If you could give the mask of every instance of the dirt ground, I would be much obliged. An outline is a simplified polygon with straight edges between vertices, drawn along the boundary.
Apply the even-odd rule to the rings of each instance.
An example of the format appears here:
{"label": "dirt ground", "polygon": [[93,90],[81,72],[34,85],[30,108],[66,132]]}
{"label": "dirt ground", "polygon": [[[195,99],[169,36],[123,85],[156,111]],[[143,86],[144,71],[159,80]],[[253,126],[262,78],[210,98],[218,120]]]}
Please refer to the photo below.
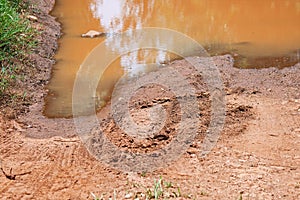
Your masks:
{"label": "dirt ground", "polygon": [[[201,125],[196,139],[182,156],[167,166],[153,172],[139,173],[126,173],[112,168],[108,165],[95,159],[88,151],[76,134],[73,119],[48,119],[42,115],[43,99],[47,92],[44,87],[50,77],[53,54],[56,48],[56,40],[60,33],[59,25],[48,14],[53,5],[53,1],[45,0],[36,5],[40,8],[38,15],[41,29],[45,30],[41,47],[35,56],[37,69],[34,73],[36,78],[28,83],[32,89],[33,101],[27,111],[14,117],[0,116],[0,199],[94,199],[93,195],[105,199],[113,198],[120,199],[145,199],[154,188],[154,181],[162,177],[164,199],[300,199],[300,64],[279,70],[275,68],[259,69],[238,69],[233,67],[234,59],[229,55],[214,57],[215,63],[221,73],[226,93],[226,119],[224,128],[216,145],[206,157],[201,157],[201,144],[208,126],[210,111],[209,95],[202,83],[201,77],[194,74],[186,61],[176,61],[170,64],[184,74],[192,75],[187,80],[197,88],[197,97],[201,109]],[[125,134],[116,126],[109,112],[109,104],[98,114],[106,136],[117,146],[124,150],[143,153],[157,150],[172,141],[176,129],[178,105],[170,92],[163,92],[157,87],[143,88],[131,101],[130,108],[134,109],[133,116],[139,121],[148,121],[143,117],[148,108],[156,104],[162,105],[173,120],[167,121],[167,125],[159,133],[143,141],[136,141]],[[193,60],[201,60],[196,56]]]}

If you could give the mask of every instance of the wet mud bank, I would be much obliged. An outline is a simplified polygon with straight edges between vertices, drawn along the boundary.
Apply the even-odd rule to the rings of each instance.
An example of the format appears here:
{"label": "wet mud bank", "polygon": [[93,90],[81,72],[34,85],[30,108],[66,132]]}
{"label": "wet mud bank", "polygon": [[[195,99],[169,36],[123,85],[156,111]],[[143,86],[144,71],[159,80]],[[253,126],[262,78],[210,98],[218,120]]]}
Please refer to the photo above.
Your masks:
{"label": "wet mud bank", "polygon": [[[48,93],[48,91],[46,87],[52,75],[53,65],[57,62],[54,58],[56,52],[58,48],[58,39],[62,36],[61,25],[51,13],[55,5],[55,0],[46,0],[42,1],[30,0],[31,4],[34,8],[33,14],[37,17],[37,21],[33,22],[33,26],[41,33],[38,39],[38,46],[35,51],[30,57],[33,67],[26,76],[25,83],[25,87],[29,90],[31,97],[30,102],[19,115],[15,116],[15,120],[22,124],[22,129],[29,129],[28,134],[33,136],[35,132],[42,132],[46,134],[52,129],[48,127],[51,127],[52,123],[54,127],[64,127],[63,119],[49,121],[42,113],[45,105],[44,99]],[[56,123],[61,122],[60,125]]]}
{"label": "wet mud bank", "polygon": [[58,47],[57,41],[61,34],[61,29],[60,25],[50,13],[54,7],[55,1],[53,0],[38,1],[34,0],[30,0],[30,4],[33,6],[32,11],[36,16],[37,20],[33,21],[33,26],[40,32],[40,36],[38,38],[38,45],[34,52],[30,56],[30,61],[32,64],[31,71],[25,78],[25,84],[27,84],[33,97],[33,103],[42,104],[43,102],[43,98],[47,92],[45,89],[45,87],[48,83],[51,77],[53,64],[55,63],[54,56]]}
{"label": "wet mud bank", "polygon": [[44,99],[43,98],[46,94],[45,86],[47,85],[52,73],[52,67],[55,62],[53,58],[58,47],[57,41],[60,36],[60,24],[49,14],[53,8],[55,2],[51,0],[43,1],[29,0],[27,10],[24,15],[27,14],[32,18],[30,18],[31,24],[29,25],[37,31],[35,40],[37,41],[37,45],[25,58],[21,63],[17,64],[19,69],[18,68],[17,80],[12,87],[12,90],[16,93],[14,97],[8,97],[8,102],[4,101],[2,106],[1,104],[1,114],[10,119],[16,119],[25,115],[29,110],[29,106],[36,104],[43,104]]}

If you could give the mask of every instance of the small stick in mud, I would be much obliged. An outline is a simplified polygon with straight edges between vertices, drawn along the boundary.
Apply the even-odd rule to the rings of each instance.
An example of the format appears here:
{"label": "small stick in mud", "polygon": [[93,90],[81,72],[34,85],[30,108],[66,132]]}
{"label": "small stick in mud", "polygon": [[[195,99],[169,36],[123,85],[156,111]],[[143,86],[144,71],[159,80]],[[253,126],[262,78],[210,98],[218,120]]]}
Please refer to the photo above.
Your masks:
{"label": "small stick in mud", "polygon": [[30,172],[26,172],[18,174],[12,174],[12,168],[10,168],[10,173],[8,174],[6,173],[2,167],[2,165],[0,168],[2,172],[5,176],[7,179],[12,180],[16,180],[16,176],[20,176],[32,173],[29,171]]}
{"label": "small stick in mud", "polygon": [[16,176],[17,175],[12,175],[12,168],[10,168],[10,175],[5,172],[2,167],[2,165],[0,168],[3,173],[7,179],[8,178],[10,180],[15,180]]}

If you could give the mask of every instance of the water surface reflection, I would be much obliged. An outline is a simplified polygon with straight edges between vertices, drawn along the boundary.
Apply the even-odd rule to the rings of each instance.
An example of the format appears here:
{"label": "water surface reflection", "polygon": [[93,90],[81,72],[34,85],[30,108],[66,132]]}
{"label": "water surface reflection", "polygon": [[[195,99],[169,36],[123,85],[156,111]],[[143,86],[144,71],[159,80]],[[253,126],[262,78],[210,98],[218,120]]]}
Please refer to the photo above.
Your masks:
{"label": "water surface reflection", "polygon": [[[204,46],[211,55],[230,53],[236,57],[236,67],[248,68],[267,67],[282,67],[289,66],[299,61],[300,37],[300,0],[255,0],[251,1],[237,0],[226,0],[222,1],[216,0],[128,0],[89,0],[85,1],[77,0],[60,0],[57,4],[53,13],[62,22],[64,35],[59,43],[60,47],[56,57],[58,61],[53,70],[53,76],[49,85],[50,92],[46,100],[45,114],[50,117],[66,117],[72,115],[71,104],[72,89],[75,75],[80,65],[91,50],[104,40],[108,48],[119,50],[126,47],[132,41],[119,41],[115,35],[125,31],[129,31],[146,27],[157,27],[173,29],[183,33],[194,39]],[[98,92],[105,103],[108,99],[114,84],[125,72],[131,77],[151,70],[162,63],[177,57],[162,50],[136,50],[135,51],[122,55],[119,60],[113,62],[100,81]],[[105,38],[89,39],[80,38],[81,34],[92,29],[107,33]],[[172,45],[180,45],[187,55],[197,55],[197,49],[190,49],[179,41],[174,40]],[[153,34],[153,41],[163,44],[164,41],[157,40]],[[139,40],[133,36],[132,40]],[[98,67],[103,67],[100,62]]]}

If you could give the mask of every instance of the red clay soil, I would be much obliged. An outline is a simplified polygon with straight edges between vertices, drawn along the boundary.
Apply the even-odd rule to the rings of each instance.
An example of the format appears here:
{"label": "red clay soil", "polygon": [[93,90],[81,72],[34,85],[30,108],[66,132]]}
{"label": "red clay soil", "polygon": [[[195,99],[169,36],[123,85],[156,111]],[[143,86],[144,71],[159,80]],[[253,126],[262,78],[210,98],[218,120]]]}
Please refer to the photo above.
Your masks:
{"label": "red clay soil", "polygon": [[[45,0],[35,1],[40,9],[37,14],[41,28],[44,32],[43,39],[35,66],[40,70],[35,71],[37,78],[32,81],[34,103],[28,108],[29,112],[21,114],[12,119],[0,116],[0,199],[94,199],[94,195],[101,199],[146,199],[154,189],[154,181],[162,177],[163,193],[162,199],[300,199],[300,64],[279,70],[275,68],[259,69],[238,69],[233,67],[234,59],[229,55],[214,57],[215,63],[221,73],[226,93],[226,122],[220,138],[213,150],[205,157],[200,156],[202,142],[209,123],[210,109],[209,94],[200,76],[196,75],[186,61],[175,61],[169,65],[188,75],[188,80],[196,88],[200,111],[201,123],[197,137],[184,154],[166,167],[147,173],[125,173],[97,160],[89,153],[76,133],[72,119],[48,119],[42,116],[43,98],[46,93],[44,86],[49,79],[53,55],[56,46],[56,39],[59,35],[59,26],[49,14],[54,1]],[[144,140],[136,140],[125,134],[116,125],[109,112],[109,104],[98,113],[105,134],[109,140],[122,150],[143,153],[158,150],[170,142],[176,133],[176,124],[180,118],[175,114],[179,112],[178,103],[171,92],[165,91],[158,86],[141,88],[131,100],[129,106],[133,110],[132,115],[136,122],[147,122],[146,114],[148,109],[155,105],[160,105],[166,109],[168,118],[166,125],[159,133]],[[46,48],[52,49],[46,58]],[[43,80],[39,85],[36,79]],[[191,58],[201,61],[200,57]]]}

